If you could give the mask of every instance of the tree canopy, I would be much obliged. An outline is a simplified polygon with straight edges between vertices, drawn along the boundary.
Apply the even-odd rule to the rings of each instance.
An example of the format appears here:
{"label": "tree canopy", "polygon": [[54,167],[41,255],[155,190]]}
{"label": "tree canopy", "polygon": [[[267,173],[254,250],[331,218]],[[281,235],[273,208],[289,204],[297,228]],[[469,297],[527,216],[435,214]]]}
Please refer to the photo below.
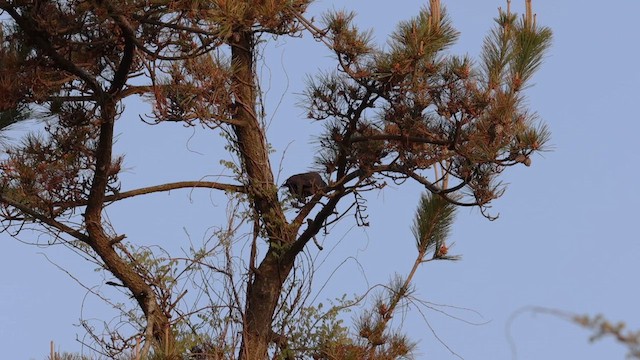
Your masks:
{"label": "tree canopy", "polygon": [[[231,1],[0,1],[3,21],[0,52],[0,128],[5,129],[24,119],[38,118],[44,121],[44,130],[26,135],[19,145],[6,145],[0,168],[0,217],[5,231],[17,237],[23,229],[38,229],[50,235],[50,243],[62,243],[117,279],[133,300],[126,312],[134,329],[130,334],[115,333],[97,345],[104,354],[116,357],[142,339],[144,355],[177,360],[190,351],[218,359],[310,358],[323,359],[393,359],[409,357],[413,348],[409,339],[386,328],[400,300],[409,293],[411,280],[419,265],[434,259],[451,259],[445,241],[456,206],[478,207],[489,219],[488,205],[505,192],[498,175],[514,165],[531,166],[531,155],[544,149],[550,133],[526,105],[523,91],[540,65],[551,38],[551,30],[538,25],[529,1],[524,16],[500,9],[494,28],[486,37],[480,59],[452,55],[447,51],[459,36],[439,0],[433,0],[413,18],[398,24],[385,46],[374,43],[369,32],[356,27],[354,14],[335,10],[316,22],[306,14],[311,0]],[[392,282],[371,311],[358,318],[356,335],[349,335],[335,313],[348,301],[323,313],[299,296],[308,285],[294,277],[303,253],[321,232],[352,214],[358,226],[367,226],[366,192],[409,181],[417,182],[426,188],[414,222],[417,256],[411,273]],[[262,53],[259,44],[275,38],[311,36],[335,56],[336,71],[310,74],[303,101],[308,118],[324,126],[316,140],[320,145],[309,184],[290,179],[287,193],[275,182],[266,122],[260,107],[263,96],[256,67]],[[222,134],[228,151],[219,158],[236,174],[229,183],[193,179],[160,185],[147,178],[148,186],[131,190],[119,177],[127,162],[126,155],[114,154],[114,123],[132,120],[122,102],[134,96],[143,96],[153,107],[142,119],[151,125],[165,126],[171,123],[203,127]],[[126,199],[176,189],[210,189],[227,193],[229,204],[241,204],[221,224],[217,243],[188,254],[159,256],[109,224],[108,206]],[[181,277],[205,272],[198,285],[210,300],[204,307],[182,307]],[[248,234],[246,258],[233,255],[241,234]]]}

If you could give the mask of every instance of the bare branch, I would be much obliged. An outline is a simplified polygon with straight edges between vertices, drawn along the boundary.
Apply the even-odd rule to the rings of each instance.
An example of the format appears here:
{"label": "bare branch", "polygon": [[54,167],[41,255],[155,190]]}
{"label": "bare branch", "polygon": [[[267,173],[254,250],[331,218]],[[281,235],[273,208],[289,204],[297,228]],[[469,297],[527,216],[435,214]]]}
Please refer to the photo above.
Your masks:
{"label": "bare branch", "polygon": [[[181,182],[170,183],[120,192],[105,196],[104,201],[107,202],[113,202],[132,197],[160,192],[189,188],[204,188],[221,190],[231,192],[242,193],[246,193],[246,188],[243,186],[213,182],[197,181],[183,181]],[[59,207],[74,207],[87,205],[85,200],[81,202],[69,203],[56,203],[55,205]]]}
{"label": "bare branch", "polygon": [[231,192],[246,193],[246,188],[243,186],[213,182],[195,181],[184,181],[182,182],[178,182],[159,185],[143,188],[128,191],[106,196],[104,201],[116,201],[135,196],[167,191],[185,188],[205,188],[221,190]]}
{"label": "bare branch", "polygon": [[89,236],[64,224],[57,221],[56,220],[41,214],[33,209],[19,202],[0,194],[0,202],[6,204],[15,208],[41,222],[65,233],[75,238],[84,242],[89,242]]}

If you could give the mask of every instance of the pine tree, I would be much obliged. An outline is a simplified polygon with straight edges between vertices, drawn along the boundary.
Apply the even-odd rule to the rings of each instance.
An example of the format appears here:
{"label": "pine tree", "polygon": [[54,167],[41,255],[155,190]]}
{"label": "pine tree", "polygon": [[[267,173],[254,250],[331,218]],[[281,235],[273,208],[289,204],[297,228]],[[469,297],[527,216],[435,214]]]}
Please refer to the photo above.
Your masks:
{"label": "pine tree", "polygon": [[[14,235],[26,224],[38,226],[54,239],[95,260],[126,288],[142,313],[143,325],[139,330],[145,341],[144,352],[168,359],[179,359],[188,347],[184,327],[191,335],[198,330],[175,310],[182,295],[174,292],[175,280],[171,276],[176,260],[161,261],[111,228],[107,221],[105,205],[128,198],[167,190],[203,188],[228,192],[230,201],[247,204],[246,217],[253,225],[250,257],[240,274],[221,269],[215,273],[226,281],[229,300],[225,317],[214,311],[204,316],[222,332],[212,346],[191,347],[192,352],[207,352],[211,358],[263,359],[269,354],[283,358],[349,358],[390,359],[408,356],[411,347],[405,338],[385,335],[385,327],[399,300],[407,294],[412,275],[390,287],[392,293],[360,325],[360,342],[346,339],[344,333],[328,331],[312,348],[292,348],[297,340],[273,329],[279,312],[289,305],[283,300],[294,285],[288,280],[297,260],[312,239],[330,223],[343,219],[337,204],[351,203],[358,225],[367,225],[364,193],[384,187],[387,181],[411,180],[422,184],[429,194],[422,198],[415,225],[419,264],[431,259],[449,259],[445,240],[455,206],[476,206],[488,217],[487,206],[505,191],[498,178],[505,169],[518,164],[531,165],[531,155],[542,150],[550,135],[524,103],[523,91],[540,65],[551,40],[551,30],[538,26],[529,1],[523,18],[502,9],[477,61],[448,54],[447,50],[459,37],[439,0],[433,0],[412,19],[399,24],[386,46],[375,45],[367,31],[358,30],[352,13],[331,11],[320,24],[307,17],[310,0],[116,1],[0,1],[1,16],[10,20],[3,24],[0,54],[0,130],[27,117],[45,118],[44,136],[26,135],[21,144],[8,147],[1,165],[0,213],[3,224]],[[307,193],[295,217],[287,216],[287,201],[280,200],[270,161],[266,125],[258,109],[261,89],[255,65],[260,53],[259,43],[274,38],[312,36],[333,53],[338,70],[311,77],[305,95],[309,119],[322,122],[326,129],[317,138],[322,147],[315,165],[324,185]],[[179,122],[187,126],[200,125],[224,133],[230,153],[239,159],[234,182],[186,181],[123,191],[128,186],[118,180],[125,158],[114,154],[114,124],[124,114],[123,100],[136,95],[145,95],[153,104],[152,124]],[[193,253],[188,270],[200,267],[207,254]],[[266,253],[259,259],[256,250],[259,239],[266,243]],[[238,330],[239,339],[220,330],[227,326]],[[226,257],[227,264],[238,272],[233,256]],[[237,236],[230,230],[220,238]],[[123,340],[123,349],[132,344]]]}

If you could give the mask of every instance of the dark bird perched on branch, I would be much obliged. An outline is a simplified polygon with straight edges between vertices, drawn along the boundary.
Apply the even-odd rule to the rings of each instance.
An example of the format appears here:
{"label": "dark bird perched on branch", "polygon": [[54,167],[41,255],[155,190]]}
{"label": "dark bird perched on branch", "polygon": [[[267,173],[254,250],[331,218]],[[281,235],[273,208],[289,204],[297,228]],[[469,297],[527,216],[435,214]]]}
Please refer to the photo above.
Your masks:
{"label": "dark bird perched on branch", "polygon": [[299,200],[301,201],[308,197],[313,195],[319,191],[323,190],[327,185],[318,172],[308,172],[306,173],[297,174],[288,178],[282,186],[283,187],[287,187],[290,193]]}

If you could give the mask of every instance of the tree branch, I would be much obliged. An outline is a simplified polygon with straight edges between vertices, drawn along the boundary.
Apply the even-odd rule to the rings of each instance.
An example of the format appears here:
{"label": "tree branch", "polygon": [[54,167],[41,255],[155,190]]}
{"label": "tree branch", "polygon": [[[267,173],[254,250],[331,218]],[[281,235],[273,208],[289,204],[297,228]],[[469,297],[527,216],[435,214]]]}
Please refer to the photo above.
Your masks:
{"label": "tree branch", "polygon": [[26,34],[30,36],[41,49],[57,64],[59,68],[72,74],[83,80],[97,94],[102,96],[103,90],[100,85],[94,77],[83,69],[77,66],[71,61],[60,55],[54,48],[49,40],[49,34],[41,30],[38,30],[38,26],[34,24],[32,19],[27,18],[21,15],[9,4],[2,2],[0,8],[5,11],[14,19],[16,23]]}
{"label": "tree branch", "polygon": [[320,230],[324,222],[333,212],[337,204],[342,198],[344,194],[344,189],[337,192],[321,210],[317,214],[313,221],[309,222],[307,227],[301,235],[297,239],[287,250],[283,257],[283,258],[291,261],[303,250],[305,246]]}
{"label": "tree branch", "polygon": [[[121,61],[115,73],[110,87],[108,91],[111,94],[118,92],[125,84],[132,65],[136,47],[135,42],[135,31],[129,22],[121,15],[115,15],[114,19],[118,24],[122,31],[125,44]],[[112,12],[112,6],[108,5],[108,9]]]}
{"label": "tree branch", "polygon": [[81,241],[85,242],[89,242],[89,236],[51,218],[41,214],[33,209],[19,202],[4,196],[3,194],[0,194],[0,202],[6,204],[15,208],[41,222],[65,233]]}
{"label": "tree branch", "polygon": [[180,182],[170,183],[148,187],[128,191],[106,196],[104,201],[116,201],[127,198],[142,195],[159,192],[161,192],[184,188],[206,188],[222,190],[232,192],[247,193],[245,186],[219,183],[215,182],[191,181]]}
{"label": "tree branch", "polygon": [[455,205],[467,207],[477,206],[482,205],[477,202],[469,203],[463,203],[452,198],[447,195],[463,188],[468,183],[464,181],[453,188],[443,189],[437,186],[422,176],[412,171],[404,171],[396,166],[390,165],[386,165],[384,166],[380,166],[373,168],[378,172],[383,172],[388,171],[400,173],[408,176],[425,186],[425,188],[434,194],[440,196],[447,201]]}
{"label": "tree branch", "polygon": [[[232,192],[246,193],[246,189],[244,186],[219,183],[215,182],[193,181],[184,181],[180,182],[170,183],[147,187],[121,192],[105,196],[104,201],[107,202],[113,202],[132,197],[149,194],[187,188],[204,188],[215,189]],[[87,201],[79,201],[77,202],[56,203],[54,206],[66,208],[81,206],[86,205]]]}
{"label": "tree branch", "polygon": [[378,135],[356,136],[348,140],[351,143],[363,142],[372,141],[405,141],[413,143],[424,143],[436,145],[450,145],[452,141],[448,140],[441,140],[433,138],[429,138],[424,136],[412,136],[400,135],[380,134]]}

